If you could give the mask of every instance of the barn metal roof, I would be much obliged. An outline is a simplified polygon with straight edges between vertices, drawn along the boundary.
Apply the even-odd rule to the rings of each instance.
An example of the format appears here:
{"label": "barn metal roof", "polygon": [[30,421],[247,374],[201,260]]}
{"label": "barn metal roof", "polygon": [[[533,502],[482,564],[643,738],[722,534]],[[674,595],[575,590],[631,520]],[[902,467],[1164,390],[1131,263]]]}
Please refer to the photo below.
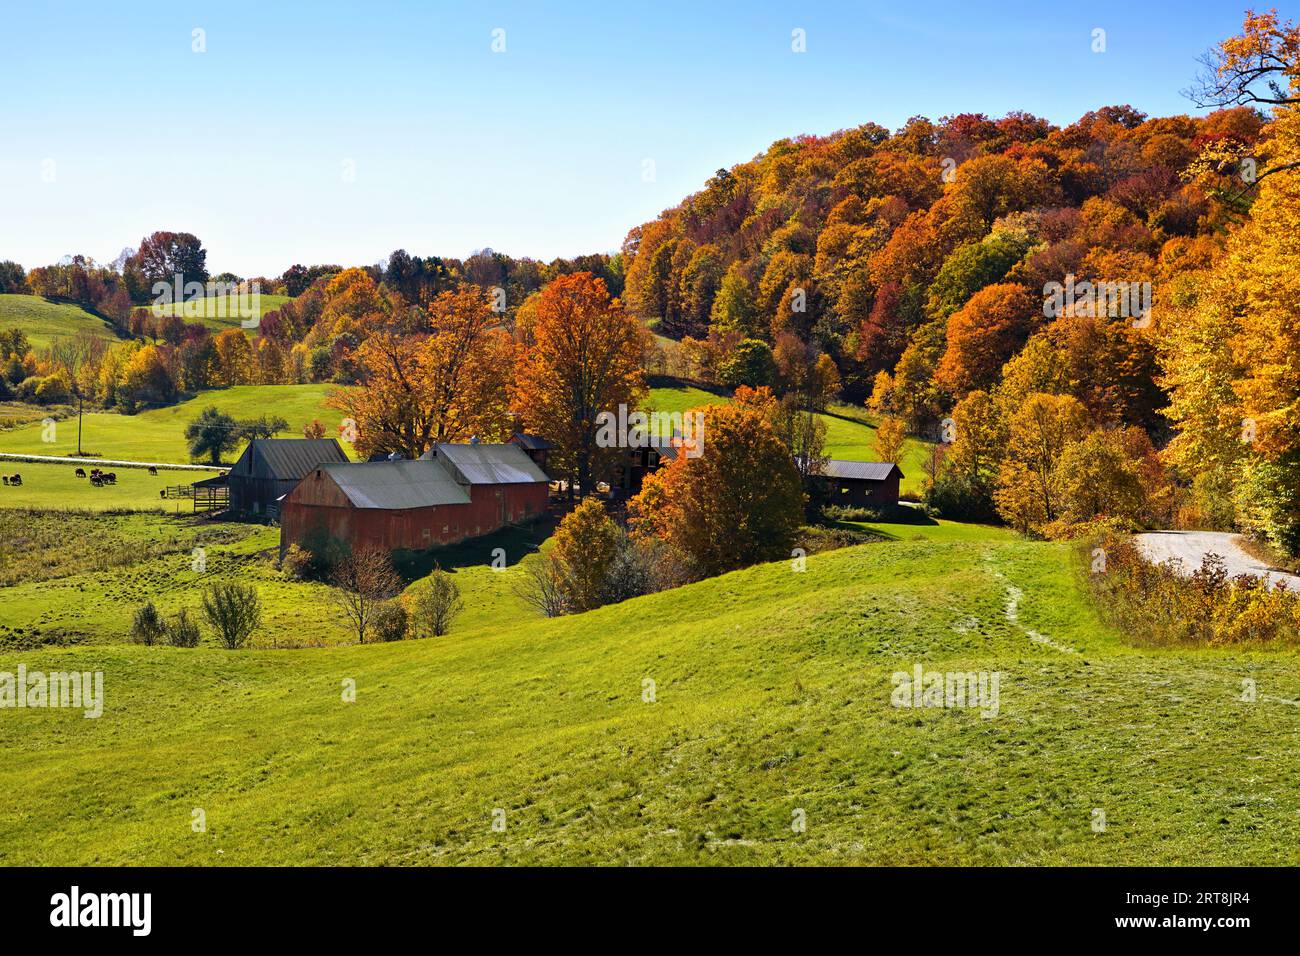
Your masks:
{"label": "barn metal roof", "polygon": [[549,482],[548,477],[527,455],[519,445],[507,443],[503,444],[470,443],[466,444],[436,444],[421,458],[448,462],[464,483],[472,485],[483,485]]}
{"label": "barn metal roof", "polygon": [[281,439],[273,438],[252,440],[228,474],[238,477],[268,478],[279,480],[298,480],[318,466],[325,463],[345,463],[349,460],[336,439]]}
{"label": "barn metal roof", "polygon": [[322,467],[355,507],[392,510],[411,509],[438,505],[467,504],[471,501],[468,490],[459,483],[451,470],[440,460],[420,459],[364,463],[330,464]]}
{"label": "barn metal roof", "polygon": [[904,477],[897,464],[890,462],[865,462],[830,459],[825,461],[821,473],[830,478],[882,481],[892,477],[896,471],[899,478]]}
{"label": "barn metal roof", "polygon": [[520,432],[516,432],[513,436],[514,441],[525,449],[534,451],[551,449],[553,445],[543,437],[535,435]]}

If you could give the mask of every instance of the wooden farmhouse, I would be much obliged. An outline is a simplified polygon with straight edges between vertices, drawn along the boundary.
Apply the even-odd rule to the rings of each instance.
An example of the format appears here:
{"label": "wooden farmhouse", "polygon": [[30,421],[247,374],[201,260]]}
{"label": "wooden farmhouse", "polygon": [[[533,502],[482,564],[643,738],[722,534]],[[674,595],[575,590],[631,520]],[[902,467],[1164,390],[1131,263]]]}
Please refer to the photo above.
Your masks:
{"label": "wooden farmhouse", "polygon": [[371,545],[390,551],[401,549],[421,550],[490,533],[508,524],[530,520],[546,512],[549,495],[548,477],[518,444],[436,444],[418,460],[394,460],[359,463],[326,463],[306,474],[285,500],[281,512],[281,554],[292,544],[311,549],[335,540],[354,550]]}
{"label": "wooden farmhouse", "polygon": [[227,474],[194,483],[195,494],[204,494],[223,485],[228,489],[228,510],[238,517],[275,518],[279,512],[279,501],[292,490],[305,475],[321,464],[348,462],[348,457],[335,439],[283,439],[253,439]]}

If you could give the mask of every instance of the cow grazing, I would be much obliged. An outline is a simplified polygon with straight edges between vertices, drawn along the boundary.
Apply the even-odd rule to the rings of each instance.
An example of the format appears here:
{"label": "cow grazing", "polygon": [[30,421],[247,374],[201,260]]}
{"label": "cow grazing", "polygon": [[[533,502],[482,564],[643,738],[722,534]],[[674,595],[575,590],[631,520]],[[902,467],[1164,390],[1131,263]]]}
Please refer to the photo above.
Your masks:
{"label": "cow grazing", "polygon": [[92,473],[89,479],[90,485],[93,487],[101,487],[103,483],[102,478],[97,473]]}
{"label": "cow grazing", "polygon": [[101,476],[103,481],[110,484],[116,484],[116,473],[110,472]]}
{"label": "cow grazing", "polygon": [[157,468],[151,465],[148,469],[148,474],[151,476],[157,476],[158,472]]}
{"label": "cow grazing", "polygon": [[15,474],[9,477],[9,484],[12,486],[22,486],[22,479],[20,474]]}
{"label": "cow grazing", "polygon": [[78,478],[86,478],[86,473],[83,468],[77,468],[74,475]]}

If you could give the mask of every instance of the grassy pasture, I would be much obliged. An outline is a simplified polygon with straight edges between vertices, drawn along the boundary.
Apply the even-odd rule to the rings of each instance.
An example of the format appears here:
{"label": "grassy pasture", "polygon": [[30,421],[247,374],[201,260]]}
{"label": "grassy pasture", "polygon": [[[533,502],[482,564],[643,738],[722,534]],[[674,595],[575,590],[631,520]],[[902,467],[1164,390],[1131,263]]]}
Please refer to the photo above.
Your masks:
{"label": "grassy pasture", "polygon": [[[1101,624],[1083,592],[1068,548],[970,529],[960,534],[861,546],[810,556],[803,574],[782,561],[578,616],[546,620],[510,610],[490,592],[468,596],[502,612],[472,611],[443,639],[298,651],[183,650],[102,643],[0,654],[0,669],[103,670],[106,711],[97,721],[68,710],[7,711],[0,726],[0,864],[584,864],[1300,864],[1300,757],[1293,745],[1300,672],[1294,653],[1261,649],[1152,651],[1135,648]],[[891,707],[892,673],[925,670],[1000,673],[999,711],[987,719],[972,709]],[[107,612],[136,599],[133,571],[96,582],[91,571],[45,581],[47,607],[58,607],[71,588],[98,586]],[[208,550],[223,572],[262,582],[261,531]],[[316,631],[323,604],[307,585],[287,585],[295,612],[267,625],[290,635]],[[1242,677],[1258,681],[1259,701],[1241,702]],[[196,806],[208,816],[205,834],[189,828]],[[496,808],[506,811],[506,830],[491,828]],[[355,682],[356,702],[343,701],[343,681]],[[806,832],[790,826],[796,809],[806,813]],[[1106,813],[1106,831],[1091,828],[1098,808]]]}
{"label": "grassy pasture", "polygon": [[0,294],[0,329],[19,328],[25,332],[33,348],[40,349],[47,348],[54,339],[70,337],[80,331],[88,330],[98,337],[110,341],[116,341],[118,337],[110,323],[75,304],[53,302],[39,296],[19,294]]}
{"label": "grassy pasture", "polygon": [[[343,414],[324,405],[326,394],[335,386],[316,384],[308,385],[248,385],[207,391],[177,405],[126,415],[110,412],[88,412],[84,415],[82,446],[85,451],[101,457],[148,462],[189,463],[184,428],[209,406],[215,406],[238,419],[256,418],[264,414],[279,415],[288,421],[290,428],[282,437],[301,437],[303,425],[315,419],[322,421],[329,435],[337,435]],[[58,422],[54,443],[43,442],[40,422],[0,432],[0,452],[39,455],[68,456],[76,454],[76,417]],[[242,449],[237,449],[229,458],[233,461]]]}
{"label": "grassy pasture", "polygon": [[162,499],[160,493],[166,487],[185,485],[216,475],[215,471],[160,469],[157,476],[151,476],[146,469],[104,466],[103,470],[112,471],[117,475],[116,484],[95,488],[84,478],[75,477],[76,467],[82,467],[88,472],[92,466],[31,462],[0,459],[0,475],[22,474],[23,484],[17,487],[0,487],[0,509],[17,508],[40,508],[84,510],[94,512],[133,510],[189,514],[192,510],[192,501],[177,499]]}
{"label": "grassy pasture", "polygon": [[[875,421],[864,409],[842,404],[830,406],[827,413],[819,416],[827,425],[825,452],[828,457],[856,461],[879,461],[874,449]],[[652,388],[644,406],[646,411],[681,412],[707,405],[727,403],[730,399],[690,386]],[[905,442],[900,466],[905,476],[900,486],[901,493],[919,495],[924,489],[923,463],[928,456],[930,443],[909,437]]]}
{"label": "grassy pasture", "polygon": [[[181,302],[162,304],[150,304],[149,309],[156,316],[177,315],[189,322],[202,321],[204,325],[216,332],[231,328],[239,328],[247,316],[241,314],[241,309],[251,298],[242,299],[237,295],[213,295]],[[260,321],[262,315],[277,310],[292,297],[262,293],[257,302],[255,318]]]}

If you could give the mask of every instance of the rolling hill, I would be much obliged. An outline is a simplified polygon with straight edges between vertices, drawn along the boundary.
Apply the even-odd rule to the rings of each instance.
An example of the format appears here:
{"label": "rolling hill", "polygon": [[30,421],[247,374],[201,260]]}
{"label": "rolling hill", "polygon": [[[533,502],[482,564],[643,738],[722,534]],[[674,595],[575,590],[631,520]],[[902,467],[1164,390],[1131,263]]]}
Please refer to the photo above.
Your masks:
{"label": "rolling hill", "polygon": [[[128,415],[111,412],[87,412],[83,417],[82,450],[102,457],[149,462],[189,463],[184,428],[206,408],[212,405],[240,420],[278,414],[290,424],[285,437],[301,436],[303,424],[319,419],[330,435],[336,435],[343,413],[325,406],[325,397],[335,386],[320,384],[288,386],[272,385],[248,385],[207,391],[179,404]],[[43,429],[39,422],[0,433],[0,452],[36,455],[70,456],[76,453],[76,418],[58,423],[55,443],[42,441]],[[237,449],[229,458],[233,461],[241,449]]]}
{"label": "rolling hill", "polygon": [[71,336],[82,330],[88,330],[102,339],[115,341],[118,337],[110,323],[75,304],[53,302],[38,296],[15,294],[0,294],[0,329],[19,328],[25,332],[33,348],[40,349],[47,348],[54,339]]}
{"label": "rolling hill", "polygon": [[[545,620],[473,590],[465,621],[444,639],[308,651],[225,651],[95,645],[24,653],[27,669],[103,671],[105,704],[99,720],[66,710],[23,710],[0,722],[0,788],[19,798],[0,803],[0,862],[7,864],[426,864],[431,863],[840,864],[1300,863],[1300,797],[1295,790],[1294,707],[1300,681],[1291,655],[1139,649],[1103,627],[1085,599],[1066,547],[975,529],[967,534],[911,537],[811,556],[803,574],[782,561],[573,617]],[[995,717],[968,709],[891,707],[894,672],[998,672],[1001,692]],[[1269,690],[1255,704],[1240,701],[1244,674]],[[275,624],[309,637],[320,601],[305,619]],[[14,671],[21,658],[4,650],[0,670]],[[190,828],[200,809],[207,829]]]}
{"label": "rolling hill", "polygon": [[[200,321],[215,332],[230,328],[239,328],[244,318],[240,312],[240,297],[236,295],[213,296],[176,303],[150,305],[150,311],[159,316],[172,314],[180,316],[188,322]],[[284,295],[264,294],[259,297],[256,317],[259,321],[262,315],[278,309],[292,297]]]}

